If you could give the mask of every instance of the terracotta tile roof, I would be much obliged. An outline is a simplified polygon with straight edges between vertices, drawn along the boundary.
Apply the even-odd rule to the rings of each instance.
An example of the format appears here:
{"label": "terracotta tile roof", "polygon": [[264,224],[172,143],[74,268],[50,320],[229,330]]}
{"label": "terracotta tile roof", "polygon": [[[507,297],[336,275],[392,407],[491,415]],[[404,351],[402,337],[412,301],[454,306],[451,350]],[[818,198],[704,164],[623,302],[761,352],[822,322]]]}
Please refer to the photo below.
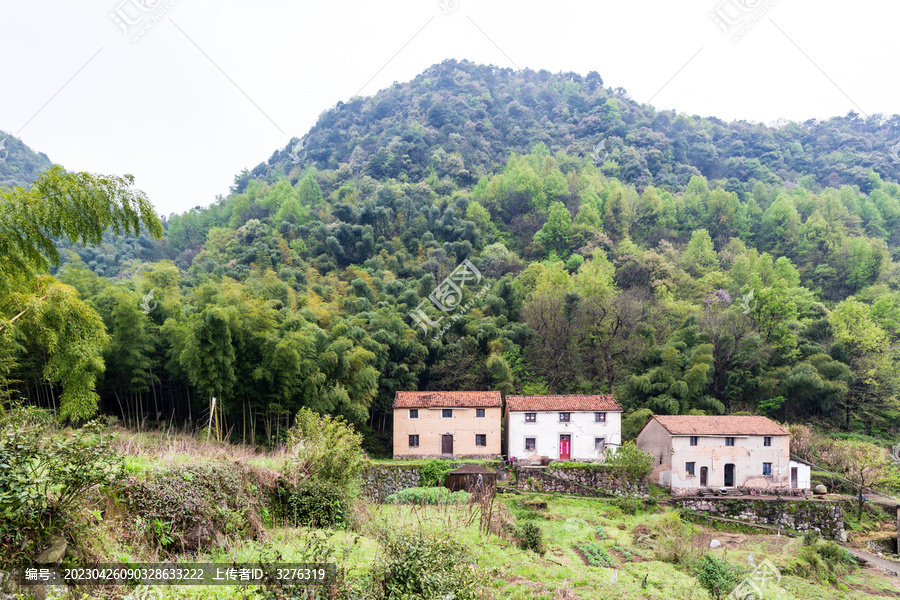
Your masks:
{"label": "terracotta tile roof", "polygon": [[758,416],[710,416],[674,415],[654,415],[651,419],[657,421],[670,433],[674,435],[766,435],[770,436],[789,435],[788,431],[766,417]]}
{"label": "terracotta tile roof", "polygon": [[419,392],[405,391],[397,391],[395,397],[393,408],[418,408],[441,407],[502,407],[502,400],[500,391],[439,391],[435,392],[423,391]]}
{"label": "terracotta tile roof", "polygon": [[535,395],[531,396],[511,395],[507,397],[507,405],[510,412],[533,411],[608,411],[613,412],[622,410],[612,395]]}

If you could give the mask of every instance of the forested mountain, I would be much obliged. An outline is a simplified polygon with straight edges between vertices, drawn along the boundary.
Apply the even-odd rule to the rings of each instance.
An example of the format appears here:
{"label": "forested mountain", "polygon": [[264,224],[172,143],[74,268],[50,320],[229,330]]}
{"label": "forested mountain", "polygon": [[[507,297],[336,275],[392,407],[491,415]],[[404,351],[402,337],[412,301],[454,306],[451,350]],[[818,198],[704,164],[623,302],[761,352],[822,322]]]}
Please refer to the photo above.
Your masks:
{"label": "forested mountain", "polygon": [[6,133],[0,132],[0,188],[18,186],[28,186],[42,173],[51,167],[52,163],[45,153],[35,153],[19,139]]}
{"label": "forested mountain", "polygon": [[[900,117],[845,117],[772,127],[679,115],[635,103],[621,90],[605,89],[599,75],[516,71],[449,61],[369,98],[358,98],[325,112],[302,143],[296,139],[253,170],[239,174],[229,197],[165,220],[164,239],[113,237],[92,249],[61,242],[66,258],[54,276],[75,288],[104,321],[109,337],[101,353],[106,368],[97,385],[104,411],[129,420],[209,419],[209,396],[216,396],[235,435],[278,437],[300,407],[341,414],[364,428],[372,451],[383,451],[395,390],[499,389],[505,392],[613,392],[626,409],[626,430],[640,423],[648,411],[672,414],[758,413],[789,421],[818,421],[843,430],[898,436],[897,365],[900,330],[900,170],[890,154]],[[6,383],[34,403],[52,406],[59,391],[44,374],[48,351],[32,340],[23,340]]]}

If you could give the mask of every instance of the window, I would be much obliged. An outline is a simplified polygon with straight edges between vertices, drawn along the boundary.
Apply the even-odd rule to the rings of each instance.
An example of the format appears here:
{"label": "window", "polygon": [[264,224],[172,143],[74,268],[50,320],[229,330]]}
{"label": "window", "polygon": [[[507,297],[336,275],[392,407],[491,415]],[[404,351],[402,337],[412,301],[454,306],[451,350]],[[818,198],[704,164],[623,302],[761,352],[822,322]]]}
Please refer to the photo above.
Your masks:
{"label": "window", "polygon": [[419,445],[419,435],[409,435],[409,447],[418,447]]}
{"label": "window", "polygon": [[486,446],[486,434],[475,434],[475,445],[478,446]]}
{"label": "window", "polygon": [[599,412],[595,412],[594,415],[594,421],[596,422],[605,423],[606,421],[606,413]]}
{"label": "window", "polygon": [[452,418],[452,409],[448,409],[444,408],[446,409],[442,409],[442,418]]}
{"label": "window", "polygon": [[688,476],[694,476],[695,474],[695,462],[687,462],[685,466],[685,469]]}
{"label": "window", "polygon": [[419,415],[418,414],[418,409],[410,409],[409,412],[409,418],[412,419],[417,419]]}
{"label": "window", "polygon": [[525,438],[525,447],[524,447],[526,451],[534,451],[536,448],[536,438],[532,437],[528,438]]}
{"label": "window", "polygon": [[725,446],[735,446],[734,442],[735,438],[733,437],[726,437],[725,440]]}
{"label": "window", "polygon": [[772,438],[767,436],[768,437],[764,437],[764,446],[768,447],[772,445]]}
{"label": "window", "polygon": [[531,412],[533,413],[525,413],[525,422],[536,422],[536,413]]}
{"label": "window", "polygon": [[566,412],[560,412],[559,415],[559,421],[562,422],[570,422],[570,413]]}
{"label": "window", "polygon": [[698,444],[698,436],[690,436],[690,446],[697,446]]}
{"label": "window", "polygon": [[483,409],[476,409],[476,417],[479,418],[483,418],[485,415],[485,409],[481,408]]}
{"label": "window", "polygon": [[763,463],[763,475],[766,476],[771,476],[772,474],[772,463]]}
{"label": "window", "polygon": [[595,438],[594,443],[596,451],[597,450],[605,450],[605,438],[599,437],[601,438]]}

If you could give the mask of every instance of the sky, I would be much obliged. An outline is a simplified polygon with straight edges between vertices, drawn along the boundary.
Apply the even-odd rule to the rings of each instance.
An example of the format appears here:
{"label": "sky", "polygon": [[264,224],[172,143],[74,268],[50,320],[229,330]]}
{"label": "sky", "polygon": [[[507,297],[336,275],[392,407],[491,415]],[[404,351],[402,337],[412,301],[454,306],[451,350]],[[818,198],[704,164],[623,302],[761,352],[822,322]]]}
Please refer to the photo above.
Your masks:
{"label": "sky", "polygon": [[11,133],[67,169],[133,176],[163,216],[210,204],[218,194],[226,195],[237,173],[267,160],[273,152],[306,133],[324,110],[358,95],[368,96],[396,82],[409,81],[431,65],[450,58],[505,67],[600,73],[607,87],[623,87],[635,101],[688,114],[767,123],[846,115],[850,110],[865,116],[900,113],[896,24],[900,19],[900,3],[887,1],[707,0],[612,2],[607,0],[538,2],[528,0],[304,1],[268,0],[0,0],[0,137]]}

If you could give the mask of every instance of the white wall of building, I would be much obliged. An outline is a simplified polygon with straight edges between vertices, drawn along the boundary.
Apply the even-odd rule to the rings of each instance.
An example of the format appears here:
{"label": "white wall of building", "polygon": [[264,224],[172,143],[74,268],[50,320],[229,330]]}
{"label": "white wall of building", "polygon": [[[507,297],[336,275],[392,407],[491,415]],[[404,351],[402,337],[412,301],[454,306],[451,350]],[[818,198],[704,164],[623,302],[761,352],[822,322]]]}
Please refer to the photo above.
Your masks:
{"label": "white wall of building", "polygon": [[810,465],[792,460],[789,462],[790,469],[797,468],[798,472],[798,477],[797,484],[795,489],[811,489],[811,469]]}
{"label": "white wall of building", "polygon": [[[595,411],[570,412],[570,422],[560,422],[559,411],[527,411],[536,413],[536,422],[525,422],[526,411],[520,412],[510,412],[507,424],[508,456],[521,459],[536,458],[543,456],[558,460],[560,456],[560,435],[567,434],[571,436],[571,460],[599,460],[602,456],[602,451],[595,450],[595,438],[604,438],[607,451],[614,451],[621,443],[621,412],[605,412],[606,418],[605,422],[595,422]],[[525,449],[526,438],[535,438],[536,446],[534,451]]]}

